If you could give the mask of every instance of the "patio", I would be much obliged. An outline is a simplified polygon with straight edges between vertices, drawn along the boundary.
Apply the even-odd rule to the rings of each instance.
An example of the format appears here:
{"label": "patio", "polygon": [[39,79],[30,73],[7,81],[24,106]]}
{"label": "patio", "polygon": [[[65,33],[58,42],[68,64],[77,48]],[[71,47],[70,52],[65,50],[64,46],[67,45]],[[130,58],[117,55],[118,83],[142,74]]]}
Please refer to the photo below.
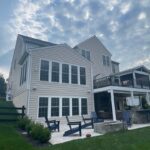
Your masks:
{"label": "patio", "polygon": [[[77,134],[75,134],[65,137],[63,137],[64,132],[69,129],[68,125],[64,124],[60,124],[60,132],[52,132],[52,136],[50,141],[53,145],[66,142],[79,139],[83,139],[86,138],[86,134],[91,134],[91,138],[92,137],[103,135],[104,134],[96,133],[93,131],[95,130],[90,128],[82,129],[82,136],[79,136],[78,132]],[[133,130],[135,129],[142,128],[150,126],[150,123],[146,123],[148,124],[133,124],[130,128],[129,126],[128,130]],[[111,120],[107,120],[104,122],[108,122]]]}

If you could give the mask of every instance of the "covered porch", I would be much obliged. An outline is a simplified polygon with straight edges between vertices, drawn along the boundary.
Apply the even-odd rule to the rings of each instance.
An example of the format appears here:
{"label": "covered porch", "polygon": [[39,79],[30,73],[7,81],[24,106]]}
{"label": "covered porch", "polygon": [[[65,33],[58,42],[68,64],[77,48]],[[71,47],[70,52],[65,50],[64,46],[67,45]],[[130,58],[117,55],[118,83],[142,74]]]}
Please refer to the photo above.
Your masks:
{"label": "covered porch", "polygon": [[[148,89],[140,89],[127,87],[113,86],[108,86],[106,87],[94,89],[94,93],[95,109],[96,112],[99,116],[100,117],[104,119],[111,119],[114,121],[123,119],[122,118],[122,112],[126,110],[130,111],[133,113],[134,119],[134,123],[140,123],[140,120],[142,123],[146,123],[144,120],[150,121],[150,90]],[[146,118],[144,119],[142,121],[142,118]]]}

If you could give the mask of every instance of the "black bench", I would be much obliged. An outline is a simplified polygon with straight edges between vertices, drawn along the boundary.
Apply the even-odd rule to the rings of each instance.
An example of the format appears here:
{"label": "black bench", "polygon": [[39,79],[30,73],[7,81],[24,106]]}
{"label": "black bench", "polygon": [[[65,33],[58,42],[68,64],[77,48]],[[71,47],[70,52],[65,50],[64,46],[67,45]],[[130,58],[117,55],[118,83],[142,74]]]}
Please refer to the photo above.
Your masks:
{"label": "black bench", "polygon": [[45,121],[49,130],[52,131],[54,130],[55,132],[57,128],[58,133],[60,130],[60,126],[59,128],[60,122],[61,121],[52,120],[48,120],[47,116],[46,118],[45,116]]}
{"label": "black bench", "polygon": [[[69,119],[67,115],[66,117],[68,127],[69,125],[70,130],[64,131],[66,132],[62,135],[64,136],[68,136],[77,132],[79,132],[79,135],[82,136],[81,129],[82,129],[81,125],[81,121],[69,121]],[[72,129],[72,126],[76,126],[78,127],[73,127]]]}

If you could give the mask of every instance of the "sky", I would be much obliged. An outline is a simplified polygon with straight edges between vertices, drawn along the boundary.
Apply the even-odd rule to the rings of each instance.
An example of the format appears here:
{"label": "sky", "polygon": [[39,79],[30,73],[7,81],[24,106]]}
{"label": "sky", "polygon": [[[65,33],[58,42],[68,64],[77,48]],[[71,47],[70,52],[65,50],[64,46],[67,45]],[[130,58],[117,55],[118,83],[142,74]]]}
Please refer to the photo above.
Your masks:
{"label": "sky", "polygon": [[72,47],[90,37],[96,35],[105,46],[112,54],[112,59],[120,63],[120,70],[124,70],[135,66],[144,65],[150,69],[150,0],[0,0],[0,71],[7,79],[9,75],[9,71],[15,45],[17,34],[21,34],[44,40],[51,42],[58,43],[67,43]]}

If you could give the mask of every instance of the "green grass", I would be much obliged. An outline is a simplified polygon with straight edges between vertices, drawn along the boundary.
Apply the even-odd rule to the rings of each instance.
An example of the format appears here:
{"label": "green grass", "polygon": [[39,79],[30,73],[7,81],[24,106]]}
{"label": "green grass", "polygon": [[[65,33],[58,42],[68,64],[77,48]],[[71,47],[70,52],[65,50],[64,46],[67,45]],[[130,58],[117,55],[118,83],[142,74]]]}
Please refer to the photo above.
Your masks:
{"label": "green grass", "polygon": [[0,124],[0,150],[85,150],[83,149],[90,150],[149,150],[150,148],[150,127],[141,129],[133,130],[134,131],[121,132],[113,133],[102,136],[91,138],[73,141],[62,144],[55,145],[44,148],[38,148],[29,143],[26,138],[23,137],[16,129],[14,125],[2,124]]}
{"label": "green grass", "polygon": [[[16,124],[9,123],[0,123],[0,150],[150,150],[150,127],[129,131],[123,132],[119,132],[107,134],[103,136],[96,137],[78,140],[72,141],[62,144],[55,145],[43,148],[39,148],[34,146],[22,135],[16,130]],[[2,101],[0,100],[0,106],[13,106],[12,102],[8,102]]]}

